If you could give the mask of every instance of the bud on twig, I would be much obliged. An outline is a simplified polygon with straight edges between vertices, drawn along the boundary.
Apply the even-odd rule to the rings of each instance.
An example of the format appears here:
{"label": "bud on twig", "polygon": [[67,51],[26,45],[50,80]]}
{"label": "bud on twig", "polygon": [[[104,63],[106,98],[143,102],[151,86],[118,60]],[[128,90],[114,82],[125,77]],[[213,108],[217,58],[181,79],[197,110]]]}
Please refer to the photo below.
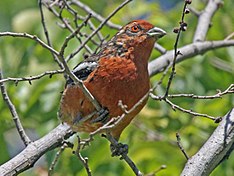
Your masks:
{"label": "bud on twig", "polygon": [[192,2],[192,0],[186,0],[184,1],[188,4],[191,4]]}
{"label": "bud on twig", "polygon": [[174,28],[173,31],[174,33],[178,33],[179,32],[179,28],[175,27],[177,28]]}
{"label": "bud on twig", "polygon": [[181,25],[180,26],[182,31],[186,31],[187,29],[187,23],[183,22],[179,24]]}
{"label": "bud on twig", "polygon": [[185,10],[185,14],[189,14],[190,12],[190,11],[187,7]]}

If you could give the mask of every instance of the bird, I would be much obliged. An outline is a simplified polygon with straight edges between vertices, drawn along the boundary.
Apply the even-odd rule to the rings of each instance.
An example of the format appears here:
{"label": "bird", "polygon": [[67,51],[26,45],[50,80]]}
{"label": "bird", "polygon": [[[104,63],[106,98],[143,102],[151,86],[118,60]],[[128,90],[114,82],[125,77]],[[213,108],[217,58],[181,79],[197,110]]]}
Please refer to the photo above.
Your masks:
{"label": "bird", "polygon": [[[150,81],[148,71],[148,61],[155,43],[159,38],[163,37],[166,33],[163,29],[156,27],[147,21],[141,19],[132,21],[125,25],[107,42],[100,48],[99,52],[90,56],[76,66],[72,71],[77,78],[83,81],[85,86],[97,101],[101,105],[103,112],[108,112],[102,118],[98,117],[101,113],[97,112],[94,106],[84,94],[78,85],[70,78],[67,79],[66,85],[61,98],[58,115],[62,122],[68,124],[74,132],[82,132],[91,133],[101,127],[110,120],[123,114],[123,109],[117,104],[121,101],[127,109],[131,109],[150,89]],[[111,129],[110,134],[118,141],[122,132],[145,105],[148,99],[146,99],[130,113],[126,114],[119,124],[118,124]]]}

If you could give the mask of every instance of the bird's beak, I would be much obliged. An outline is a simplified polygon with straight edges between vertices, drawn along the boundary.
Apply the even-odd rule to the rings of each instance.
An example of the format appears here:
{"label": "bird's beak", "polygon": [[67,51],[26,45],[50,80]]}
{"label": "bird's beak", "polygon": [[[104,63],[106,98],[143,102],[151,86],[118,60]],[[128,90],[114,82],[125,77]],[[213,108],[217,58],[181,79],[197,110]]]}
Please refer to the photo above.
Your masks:
{"label": "bird's beak", "polygon": [[160,38],[164,36],[165,34],[166,36],[166,32],[162,29],[157,27],[153,27],[155,28],[150,29],[147,33],[148,36],[153,37]]}

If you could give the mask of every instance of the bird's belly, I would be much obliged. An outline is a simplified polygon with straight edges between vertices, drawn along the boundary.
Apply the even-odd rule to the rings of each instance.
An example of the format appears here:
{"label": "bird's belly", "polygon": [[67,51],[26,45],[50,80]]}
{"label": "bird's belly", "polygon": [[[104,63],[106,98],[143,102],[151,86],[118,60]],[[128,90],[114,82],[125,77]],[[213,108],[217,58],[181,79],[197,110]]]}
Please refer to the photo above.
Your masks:
{"label": "bird's belly", "polygon": [[102,106],[108,108],[112,117],[115,116],[121,115],[123,112],[119,106],[118,107],[118,103],[121,99],[124,105],[127,105],[128,109],[138,102],[149,90],[149,76],[147,70],[147,66],[142,65],[138,66],[130,59],[116,58],[104,58],[100,60],[100,64],[99,68],[89,75],[89,76],[85,82],[86,86]]}
{"label": "bird's belly", "polygon": [[[144,72],[136,68],[136,67],[133,63],[128,61],[124,62],[121,59],[121,62],[115,62],[111,61],[111,63],[115,63],[115,65],[107,64],[105,62],[105,67],[100,67],[95,71],[91,73],[84,83],[87,88],[99,103],[103,107],[107,108],[109,111],[109,118],[120,116],[124,113],[120,106],[118,105],[119,101],[122,101],[122,104],[127,106],[127,110],[131,109],[149,90],[149,78],[147,70]],[[90,114],[95,111],[93,104],[88,100],[80,89],[76,84],[67,88],[64,92],[60,108],[60,116],[62,121],[68,123],[72,128],[75,131],[93,132],[104,124],[101,123],[93,123],[89,120],[81,123],[74,123],[75,119],[84,117]],[[126,117],[122,120],[120,124],[116,126],[113,130],[113,135],[118,137],[122,131],[130,122],[134,117],[142,109],[146,102],[146,99],[142,104],[135,109],[132,113],[126,115]],[[93,116],[94,119],[98,116]]]}
{"label": "bird's belly", "polygon": [[87,87],[93,95],[102,106],[107,108],[110,112],[110,116],[114,117],[120,115],[124,112],[123,111],[118,104],[119,104],[120,100],[124,106],[125,104],[129,110],[131,108],[149,91],[149,82],[145,83],[145,85],[136,85],[138,84],[136,81],[123,79],[124,80],[114,80],[109,82],[109,84],[104,82],[105,81],[99,81],[96,83],[88,85]]}
{"label": "bird's belly", "polygon": [[[128,110],[129,110],[137,103],[138,103],[141,98],[148,93],[149,89],[149,80],[147,76],[145,79],[141,80],[143,78],[139,77],[135,77],[134,79],[124,78],[122,80],[118,79],[116,80],[114,79],[107,82],[103,81],[105,80],[100,80],[92,84],[88,84],[87,87],[96,99],[102,106],[107,108],[109,111],[110,118],[120,116],[124,113],[123,109],[119,106],[119,101],[122,101],[122,105],[126,105],[127,109]],[[125,115],[124,119],[122,119],[121,123],[114,127],[115,128],[111,130],[112,135],[116,137],[118,137],[122,131],[140,111],[143,108],[147,101],[147,99],[146,99],[130,113],[126,115]]]}

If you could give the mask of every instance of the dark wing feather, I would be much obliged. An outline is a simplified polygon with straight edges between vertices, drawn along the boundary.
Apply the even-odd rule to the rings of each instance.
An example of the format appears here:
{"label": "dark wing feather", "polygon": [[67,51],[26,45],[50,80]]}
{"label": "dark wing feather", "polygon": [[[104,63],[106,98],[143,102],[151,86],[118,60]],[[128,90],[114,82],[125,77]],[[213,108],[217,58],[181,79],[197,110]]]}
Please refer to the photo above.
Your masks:
{"label": "dark wing feather", "polygon": [[[77,78],[84,81],[86,78],[87,80],[88,75],[96,68],[97,68],[98,64],[96,61],[84,61],[80,63],[73,69],[72,73],[73,72]],[[69,77],[67,81],[67,84],[73,84],[73,80]]]}

